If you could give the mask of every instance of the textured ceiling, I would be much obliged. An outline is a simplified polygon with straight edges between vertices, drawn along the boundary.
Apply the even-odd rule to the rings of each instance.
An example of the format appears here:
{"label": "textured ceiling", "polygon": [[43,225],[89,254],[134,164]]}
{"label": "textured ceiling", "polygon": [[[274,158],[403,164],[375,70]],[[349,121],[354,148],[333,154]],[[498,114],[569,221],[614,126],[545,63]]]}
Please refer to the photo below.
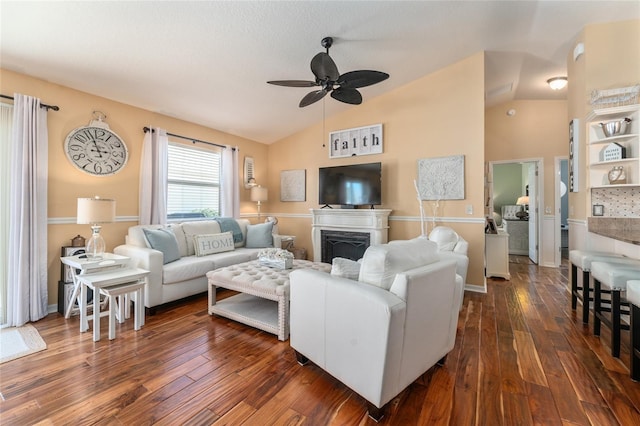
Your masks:
{"label": "textured ceiling", "polygon": [[[413,1],[301,1],[291,2],[275,1],[193,2],[187,1],[99,2],[33,2],[0,0],[0,67],[268,144],[322,120],[322,101],[302,109],[297,104],[310,89],[281,87],[266,84],[266,80],[293,79],[313,79],[309,66],[311,58],[323,49],[319,43],[324,36],[335,37],[330,53],[341,73],[362,68],[388,72],[391,77],[382,83],[361,89],[365,101],[483,50],[487,51],[486,84],[488,106],[511,99],[564,99],[567,91],[551,92],[545,84],[547,78],[566,74],[566,59],[583,27],[590,23],[640,19],[640,1]],[[353,107],[327,97],[325,103],[327,116]]]}

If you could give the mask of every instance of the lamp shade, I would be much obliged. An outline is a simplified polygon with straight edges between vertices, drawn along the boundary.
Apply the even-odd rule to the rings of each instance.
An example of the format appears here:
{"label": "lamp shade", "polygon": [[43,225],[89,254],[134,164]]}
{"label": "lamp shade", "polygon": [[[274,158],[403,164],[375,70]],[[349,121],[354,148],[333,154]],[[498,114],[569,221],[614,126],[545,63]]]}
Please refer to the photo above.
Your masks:
{"label": "lamp shade", "polygon": [[522,196],[518,198],[516,204],[519,205],[528,205],[529,203],[529,197],[527,196]]}
{"label": "lamp shade", "polygon": [[98,197],[93,198],[77,198],[77,224],[89,224],[110,223],[115,221],[116,205],[115,200],[111,199],[102,199]]}
{"label": "lamp shade", "polygon": [[267,201],[268,199],[268,192],[267,188],[259,186],[255,186],[251,188],[251,201],[258,202]]}

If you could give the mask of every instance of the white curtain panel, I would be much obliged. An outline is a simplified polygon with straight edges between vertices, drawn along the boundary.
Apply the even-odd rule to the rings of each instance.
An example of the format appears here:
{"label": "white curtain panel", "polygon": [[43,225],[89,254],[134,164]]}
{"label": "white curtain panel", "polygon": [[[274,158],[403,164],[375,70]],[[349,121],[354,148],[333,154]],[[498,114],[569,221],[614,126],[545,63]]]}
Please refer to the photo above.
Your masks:
{"label": "white curtain panel", "polygon": [[30,321],[36,321],[47,315],[47,204],[48,148],[47,110],[40,107],[40,99],[15,93],[14,98],[13,127],[10,153],[11,163],[10,174],[9,217],[10,223],[8,251],[7,326],[21,326]]}
{"label": "white curtain panel", "polygon": [[0,213],[0,316],[0,327],[6,323],[7,281],[8,252],[9,230],[9,205],[10,183],[10,153],[9,149],[12,131],[13,109],[13,105],[0,103]]}
{"label": "white curtain panel", "polygon": [[144,135],[140,174],[139,219],[139,225],[162,224],[166,224],[167,208],[168,162],[168,139],[166,130],[158,128],[153,128]]}
{"label": "white curtain panel", "polygon": [[222,173],[221,180],[221,216],[239,218],[240,209],[239,194],[240,179],[239,178],[239,165],[238,161],[239,153],[239,147],[226,146],[222,151],[221,162]]}

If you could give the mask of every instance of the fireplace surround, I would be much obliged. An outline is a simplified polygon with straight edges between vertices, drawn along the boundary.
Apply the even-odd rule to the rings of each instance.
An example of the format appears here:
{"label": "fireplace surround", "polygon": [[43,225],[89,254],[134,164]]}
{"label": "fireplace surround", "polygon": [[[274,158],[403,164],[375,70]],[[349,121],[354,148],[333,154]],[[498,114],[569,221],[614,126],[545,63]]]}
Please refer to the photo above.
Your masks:
{"label": "fireplace surround", "polygon": [[[359,254],[347,255],[340,251],[353,248],[364,251],[370,245],[388,243],[388,217],[392,210],[388,209],[311,209],[312,219],[312,240],[314,256],[314,261],[330,263],[332,258],[323,257],[323,253],[330,248],[323,248],[323,231],[325,231],[324,236],[329,236],[329,243],[342,254],[338,256],[352,258]],[[369,238],[365,242],[365,236]]]}

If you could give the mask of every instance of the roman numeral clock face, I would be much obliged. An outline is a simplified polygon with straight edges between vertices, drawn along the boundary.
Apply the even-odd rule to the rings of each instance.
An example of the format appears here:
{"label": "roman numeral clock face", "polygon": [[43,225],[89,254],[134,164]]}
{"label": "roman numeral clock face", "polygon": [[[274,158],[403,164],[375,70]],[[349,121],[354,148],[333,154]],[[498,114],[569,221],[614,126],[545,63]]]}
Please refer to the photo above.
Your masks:
{"label": "roman numeral clock face", "polygon": [[128,159],[128,150],[122,139],[112,131],[106,128],[91,126],[83,126],[70,132],[65,141],[65,153],[72,164],[82,171],[97,176],[103,176],[115,174],[124,167]]}

